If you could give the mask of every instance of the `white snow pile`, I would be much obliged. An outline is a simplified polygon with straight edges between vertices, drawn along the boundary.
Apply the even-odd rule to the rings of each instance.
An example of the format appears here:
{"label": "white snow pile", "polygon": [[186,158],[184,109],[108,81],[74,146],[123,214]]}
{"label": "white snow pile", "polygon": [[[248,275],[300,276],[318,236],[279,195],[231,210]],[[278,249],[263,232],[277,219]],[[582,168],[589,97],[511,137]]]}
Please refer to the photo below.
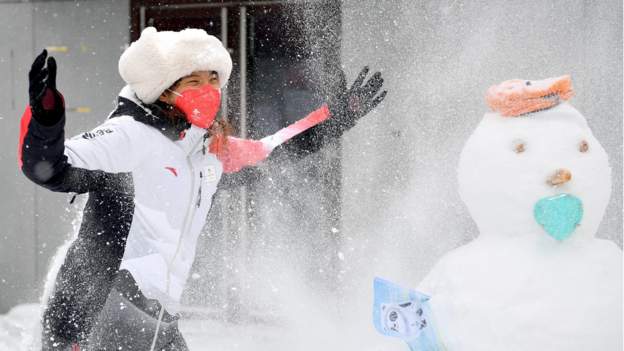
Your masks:
{"label": "white snow pile", "polygon": [[28,350],[31,344],[34,331],[38,329],[40,310],[39,304],[22,304],[14,307],[6,314],[0,316],[0,350],[22,351]]}

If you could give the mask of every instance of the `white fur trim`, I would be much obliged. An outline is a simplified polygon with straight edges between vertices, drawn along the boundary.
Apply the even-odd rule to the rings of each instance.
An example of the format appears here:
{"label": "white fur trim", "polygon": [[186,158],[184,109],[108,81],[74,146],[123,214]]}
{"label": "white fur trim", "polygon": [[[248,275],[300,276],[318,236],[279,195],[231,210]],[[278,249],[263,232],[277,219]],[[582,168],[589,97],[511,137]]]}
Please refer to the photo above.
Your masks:
{"label": "white fur trim", "polygon": [[140,38],[131,44],[129,48],[124,51],[119,60],[119,71],[122,78],[132,89],[143,103],[152,103],[169,87],[177,80],[196,71],[214,71],[218,72],[221,88],[227,83],[232,69],[232,62],[228,51],[216,37],[209,35],[202,29],[186,29],[178,32],[168,31],[159,32],[153,27],[147,27],[142,32]]}

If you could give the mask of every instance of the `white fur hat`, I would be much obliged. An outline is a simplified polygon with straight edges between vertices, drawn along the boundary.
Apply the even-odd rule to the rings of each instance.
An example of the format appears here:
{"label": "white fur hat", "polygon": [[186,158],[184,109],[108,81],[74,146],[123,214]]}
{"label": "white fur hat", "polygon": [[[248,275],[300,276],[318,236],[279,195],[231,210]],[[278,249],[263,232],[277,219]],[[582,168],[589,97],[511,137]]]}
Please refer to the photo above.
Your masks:
{"label": "white fur hat", "polygon": [[118,66],[121,77],[132,89],[143,103],[153,103],[168,88],[179,79],[196,71],[218,71],[221,87],[227,83],[232,69],[232,63],[230,55],[218,38],[207,34],[203,29],[185,29],[179,32],[169,31],[158,32],[154,27],[147,27],[142,32],[140,38],[131,44],[121,55]]}

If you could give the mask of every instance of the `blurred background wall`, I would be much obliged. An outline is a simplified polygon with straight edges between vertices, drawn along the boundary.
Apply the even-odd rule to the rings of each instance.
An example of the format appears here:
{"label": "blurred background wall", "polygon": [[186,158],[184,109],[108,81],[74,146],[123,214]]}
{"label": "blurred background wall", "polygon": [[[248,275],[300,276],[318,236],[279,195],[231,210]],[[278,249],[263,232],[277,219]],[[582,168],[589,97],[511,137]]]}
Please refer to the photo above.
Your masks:
{"label": "blurred background wall", "polygon": [[17,145],[19,133],[19,121],[28,100],[28,72],[33,59],[46,47],[59,63],[57,85],[66,98],[67,118],[66,136],[69,137],[93,128],[103,121],[113,108],[117,93],[122,88],[122,81],[117,72],[117,59],[129,41],[129,0],[110,0],[104,1],[46,1],[42,2],[0,1],[0,101],[1,148],[0,155],[0,186],[2,197],[0,206],[0,313],[19,303],[37,301],[52,257],[60,245],[74,234],[72,221],[78,208],[69,204],[71,195],[54,193],[35,186],[23,176],[17,165]]}
{"label": "blurred background wall", "polygon": [[[15,160],[19,118],[27,101],[27,73],[31,60],[46,46],[59,61],[59,83],[69,106],[67,136],[93,128],[107,116],[122,82],[117,73],[118,56],[143,25],[155,24],[161,29],[197,22],[223,39],[223,27],[228,27],[228,45],[235,61],[235,73],[228,89],[228,113],[239,126],[242,113],[248,118],[250,136],[264,136],[319,103],[320,76],[329,64],[342,63],[350,83],[364,64],[383,72],[389,93],[384,103],[337,142],[310,156],[278,158],[253,174],[255,187],[219,193],[202,241],[185,300],[194,313],[222,318],[224,313],[238,321],[278,316],[293,310],[308,316],[322,315],[345,330],[351,346],[361,346],[372,341],[358,336],[361,330],[370,330],[371,280],[376,274],[414,287],[442,254],[472,239],[477,230],[456,192],[455,169],[462,146],[486,110],[483,94],[490,85],[512,78],[538,79],[570,73],[577,93],[571,101],[584,115],[608,153],[613,167],[613,195],[598,236],[622,244],[622,3],[618,1],[491,2],[483,1],[282,1],[264,2],[148,1],[90,1],[0,2],[0,69],[2,80],[0,175],[2,189],[0,239],[0,313],[19,303],[37,300],[51,258],[59,245],[72,236],[81,201],[69,206],[69,196],[35,188],[18,171]],[[247,75],[247,111],[241,113],[241,71]],[[252,59],[243,68],[241,57]],[[250,52],[240,56],[242,45]]]}

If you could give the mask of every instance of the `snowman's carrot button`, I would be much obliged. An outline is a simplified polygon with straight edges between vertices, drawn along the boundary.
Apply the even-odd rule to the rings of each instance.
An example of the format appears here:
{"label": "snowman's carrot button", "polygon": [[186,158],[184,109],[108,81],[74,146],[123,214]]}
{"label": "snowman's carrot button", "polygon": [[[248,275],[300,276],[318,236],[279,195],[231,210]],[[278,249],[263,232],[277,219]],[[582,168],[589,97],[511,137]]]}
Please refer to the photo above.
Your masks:
{"label": "snowman's carrot button", "polygon": [[583,153],[585,153],[589,150],[589,146],[587,142],[587,141],[584,140],[580,143],[579,147],[579,151]]}
{"label": "snowman's carrot button", "polygon": [[514,152],[519,153],[521,153],[525,151],[526,149],[526,145],[524,141],[520,140],[514,140],[513,143],[513,148]]}

